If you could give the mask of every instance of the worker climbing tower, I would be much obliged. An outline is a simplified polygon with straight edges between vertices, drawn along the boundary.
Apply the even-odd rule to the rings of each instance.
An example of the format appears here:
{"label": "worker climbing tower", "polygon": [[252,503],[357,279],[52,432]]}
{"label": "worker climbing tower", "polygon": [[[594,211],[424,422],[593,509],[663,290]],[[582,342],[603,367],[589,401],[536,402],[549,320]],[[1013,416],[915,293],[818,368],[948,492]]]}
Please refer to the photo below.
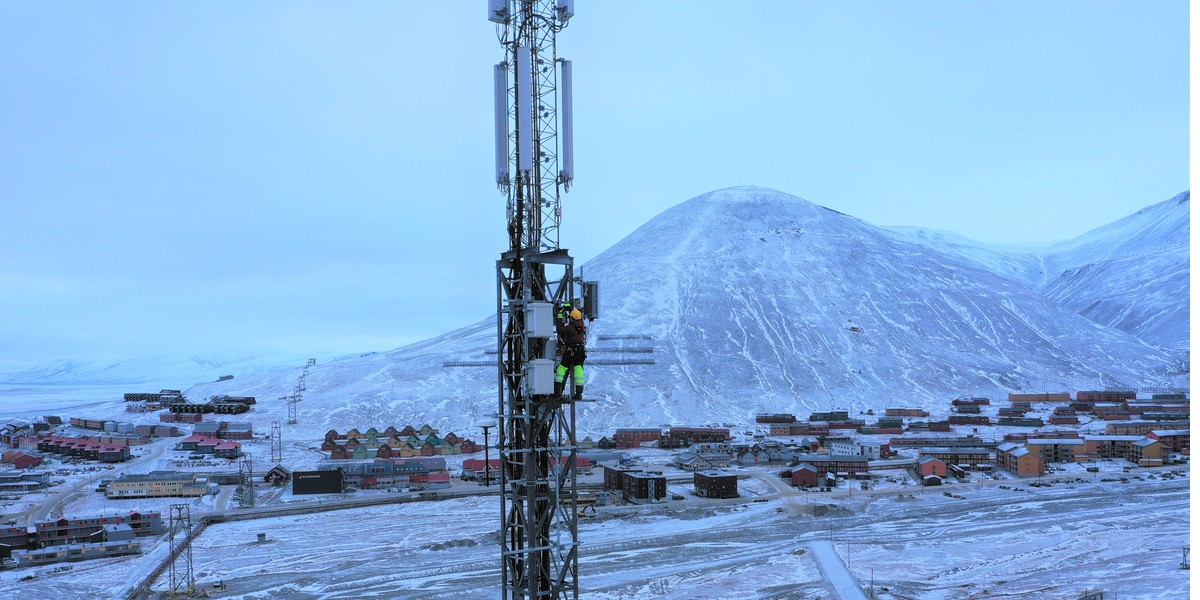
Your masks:
{"label": "worker climbing tower", "polygon": [[590,319],[597,317],[597,286],[575,279],[572,256],[560,246],[561,194],[569,189],[572,180],[571,63],[556,56],[556,37],[573,15],[572,0],[488,0],[489,19],[497,24],[497,35],[505,51],[504,61],[495,66],[496,182],[507,199],[506,223],[509,246],[497,262],[497,325],[500,471],[502,527],[501,538],[503,597],[511,599],[578,598],[578,514],[576,508],[575,400],[554,395],[555,341],[555,312],[566,303],[581,308]]}

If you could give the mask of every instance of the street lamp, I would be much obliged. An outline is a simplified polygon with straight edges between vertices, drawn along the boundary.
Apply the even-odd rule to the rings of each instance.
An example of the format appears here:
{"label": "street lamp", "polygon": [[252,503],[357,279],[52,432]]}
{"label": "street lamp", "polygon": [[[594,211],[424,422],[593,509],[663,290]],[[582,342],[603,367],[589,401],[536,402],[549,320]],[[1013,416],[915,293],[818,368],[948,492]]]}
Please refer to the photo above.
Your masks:
{"label": "street lamp", "polygon": [[485,487],[490,487],[490,457],[488,435],[489,428],[497,426],[495,421],[485,421],[476,425],[483,430],[484,438],[485,460]]}

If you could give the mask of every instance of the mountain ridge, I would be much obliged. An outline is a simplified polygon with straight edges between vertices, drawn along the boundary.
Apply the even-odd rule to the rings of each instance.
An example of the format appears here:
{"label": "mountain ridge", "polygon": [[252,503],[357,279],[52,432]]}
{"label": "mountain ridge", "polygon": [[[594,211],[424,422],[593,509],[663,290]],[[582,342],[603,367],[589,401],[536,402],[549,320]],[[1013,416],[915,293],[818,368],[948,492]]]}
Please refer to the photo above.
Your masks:
{"label": "mountain ridge", "polygon": [[[1092,321],[1007,274],[985,253],[937,247],[943,243],[884,228],[768,188],[744,187],[713,191],[669,208],[582,266],[589,278],[602,281],[602,315],[592,326],[592,347],[620,347],[602,336],[649,335],[655,366],[588,366],[587,396],[597,401],[578,408],[581,433],[609,433],[616,427],[743,421],[757,412],[806,412],[832,408],[880,410],[892,404],[942,408],[951,397],[1116,386],[1166,385],[1181,378],[1179,356],[1122,330]],[[329,428],[417,422],[460,432],[497,413],[496,369],[483,367],[447,367],[447,363],[495,361],[495,320],[490,318],[403,348],[321,362],[310,370],[299,428],[319,436]],[[277,397],[289,393],[300,370],[281,369],[242,376],[231,382],[198,384],[187,391],[194,399],[222,393]],[[283,403],[260,402],[255,411],[264,417],[284,415]]]}

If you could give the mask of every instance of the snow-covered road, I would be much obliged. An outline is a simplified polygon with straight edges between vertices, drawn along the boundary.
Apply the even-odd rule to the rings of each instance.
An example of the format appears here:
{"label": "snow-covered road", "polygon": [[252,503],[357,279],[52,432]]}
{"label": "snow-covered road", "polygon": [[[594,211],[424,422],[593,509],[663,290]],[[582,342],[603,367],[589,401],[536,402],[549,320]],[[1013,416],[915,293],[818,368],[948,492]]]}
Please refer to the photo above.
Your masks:
{"label": "snow-covered road", "polygon": [[830,585],[840,600],[868,600],[867,595],[863,593],[857,581],[847,568],[841,557],[837,553],[833,543],[827,540],[814,540],[808,544],[824,578]]}

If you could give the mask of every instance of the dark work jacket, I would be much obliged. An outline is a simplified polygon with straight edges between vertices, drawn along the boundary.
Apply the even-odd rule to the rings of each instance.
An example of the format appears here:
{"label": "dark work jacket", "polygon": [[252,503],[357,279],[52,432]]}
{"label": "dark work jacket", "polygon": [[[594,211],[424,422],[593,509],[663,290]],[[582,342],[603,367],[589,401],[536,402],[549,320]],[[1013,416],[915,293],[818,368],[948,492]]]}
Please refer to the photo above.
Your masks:
{"label": "dark work jacket", "polygon": [[586,337],[587,327],[583,320],[579,319],[566,324],[561,323],[557,324],[557,333],[565,346],[582,345],[586,344]]}

